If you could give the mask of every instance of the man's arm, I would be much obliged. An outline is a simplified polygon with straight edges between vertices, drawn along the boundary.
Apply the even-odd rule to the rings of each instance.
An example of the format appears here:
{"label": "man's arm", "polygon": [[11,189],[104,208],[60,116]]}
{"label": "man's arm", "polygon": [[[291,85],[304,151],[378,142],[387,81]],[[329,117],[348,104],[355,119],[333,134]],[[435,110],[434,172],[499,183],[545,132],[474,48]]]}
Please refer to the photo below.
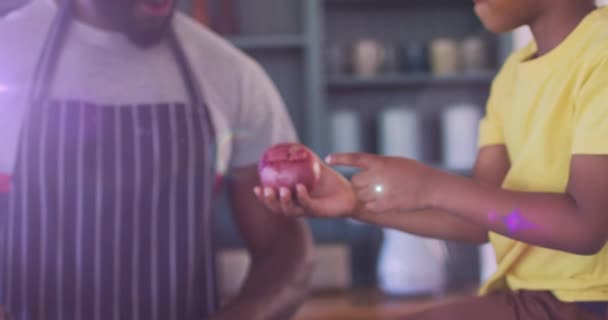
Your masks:
{"label": "man's arm", "polygon": [[451,175],[440,175],[434,183],[436,192],[433,197],[432,206],[438,209],[445,210],[481,226],[514,239],[534,245],[584,255],[593,255],[604,247],[608,238],[608,155],[574,155],[571,162],[569,182],[565,193],[533,193],[502,190],[497,187],[489,187],[464,178]]}
{"label": "man's arm", "polygon": [[[364,212],[353,217],[367,223],[396,229],[421,236],[446,240],[460,241],[481,244],[488,242],[488,229],[484,227],[440,209],[411,212],[406,216],[399,213],[374,213]],[[482,185],[493,187],[500,187],[510,167],[509,159],[504,145],[495,145],[481,148],[473,172],[474,179]]]}
{"label": "man's arm", "polygon": [[288,319],[297,309],[304,299],[308,288],[308,282],[313,266],[313,240],[308,228],[304,221],[271,214],[258,201],[252,191],[255,185],[259,185],[259,181],[256,166],[235,169],[230,181],[231,198],[236,221],[250,253],[252,260],[248,276],[239,295],[212,319],[247,319],[251,320],[262,319]]}

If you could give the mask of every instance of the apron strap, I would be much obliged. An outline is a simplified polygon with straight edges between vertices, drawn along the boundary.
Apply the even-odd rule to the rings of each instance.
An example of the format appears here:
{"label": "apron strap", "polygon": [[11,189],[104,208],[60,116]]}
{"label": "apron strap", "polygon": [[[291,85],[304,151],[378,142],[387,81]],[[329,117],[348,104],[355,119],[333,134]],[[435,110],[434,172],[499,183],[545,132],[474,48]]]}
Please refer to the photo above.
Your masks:
{"label": "apron strap", "polygon": [[24,119],[20,125],[18,137],[19,147],[16,154],[20,154],[23,143],[26,128],[32,112],[36,112],[35,107],[39,106],[47,101],[50,90],[51,83],[60,52],[66,37],[67,31],[73,11],[74,5],[74,0],[63,0],[58,12],[50,26],[37,61],[32,80],[30,84],[27,98],[27,102],[24,108]]}
{"label": "apron strap", "polygon": [[207,124],[203,142],[207,147],[207,151],[209,155],[205,157],[206,167],[206,176],[204,177],[205,203],[205,210],[208,214],[208,219],[202,232],[204,249],[203,253],[205,288],[206,302],[205,300],[206,310],[210,315],[219,308],[218,289],[216,281],[215,259],[216,253],[215,243],[213,237],[213,223],[212,214],[213,208],[211,204],[214,199],[213,194],[214,194],[216,178],[215,170],[216,164],[215,134],[212,119],[202,91],[202,87],[197,78],[189,62],[189,60],[178,37],[173,28],[170,28],[168,33],[170,45],[177,62],[185,84],[188,90],[192,106],[202,113]]}
{"label": "apron strap", "polygon": [[51,83],[59,55],[67,34],[67,30],[71,20],[74,4],[74,0],[63,0],[58,13],[55,17],[50,27],[37,62],[32,83],[30,87],[28,108],[44,103],[48,99]]}

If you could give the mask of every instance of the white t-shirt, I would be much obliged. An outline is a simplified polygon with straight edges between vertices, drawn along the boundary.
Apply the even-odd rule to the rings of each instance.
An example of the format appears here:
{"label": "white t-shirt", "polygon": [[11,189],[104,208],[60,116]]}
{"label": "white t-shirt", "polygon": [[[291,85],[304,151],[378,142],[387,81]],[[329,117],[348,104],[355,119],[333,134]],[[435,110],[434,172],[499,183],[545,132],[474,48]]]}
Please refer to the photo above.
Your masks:
{"label": "white t-shirt", "polygon": [[[255,164],[265,149],[275,143],[298,140],[281,98],[273,84],[258,64],[211,31],[182,14],[177,13],[174,19],[174,28],[181,41],[192,68],[203,88],[203,92],[210,111],[217,138],[218,152],[217,166],[220,173],[231,168]],[[104,31],[74,20],[70,28],[67,40],[61,52],[53,82],[52,98],[94,101],[101,105],[120,105],[187,101],[187,93],[175,60],[167,43],[146,49],[139,48],[130,42],[123,34]],[[0,20],[0,138],[0,172],[9,174],[14,170],[19,131],[21,126],[35,66],[50,25],[57,11],[57,7],[52,0],[33,0],[30,4]]]}

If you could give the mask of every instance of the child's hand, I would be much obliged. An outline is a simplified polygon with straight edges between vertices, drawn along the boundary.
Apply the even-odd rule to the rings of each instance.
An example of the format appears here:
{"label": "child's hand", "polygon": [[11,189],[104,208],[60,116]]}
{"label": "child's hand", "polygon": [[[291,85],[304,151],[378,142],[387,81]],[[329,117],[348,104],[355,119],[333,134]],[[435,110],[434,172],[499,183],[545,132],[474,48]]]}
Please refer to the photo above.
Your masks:
{"label": "child's hand", "polygon": [[265,206],[269,210],[274,213],[292,217],[305,216],[325,218],[332,218],[349,216],[356,214],[358,205],[354,190],[350,182],[337,172],[325,164],[321,162],[321,173],[319,182],[311,193],[302,185],[297,185],[297,191],[295,195],[287,188],[282,188],[279,190],[271,188],[255,187],[254,192],[257,197]]}
{"label": "child's hand", "polygon": [[358,200],[364,205],[366,210],[375,213],[382,213],[392,211],[414,211],[428,208],[433,201],[433,185],[437,171],[418,162],[404,158],[388,157],[359,153],[352,154],[338,154],[330,156],[328,160],[330,165],[356,167],[363,170],[352,178],[352,183],[357,193]]}

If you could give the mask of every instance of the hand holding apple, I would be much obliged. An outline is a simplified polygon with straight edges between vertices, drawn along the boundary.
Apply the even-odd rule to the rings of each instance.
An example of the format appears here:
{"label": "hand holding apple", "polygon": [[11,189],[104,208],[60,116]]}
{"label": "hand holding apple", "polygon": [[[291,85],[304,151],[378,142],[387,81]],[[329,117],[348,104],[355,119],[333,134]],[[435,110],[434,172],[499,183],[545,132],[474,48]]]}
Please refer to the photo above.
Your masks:
{"label": "hand holding apple", "polygon": [[255,187],[254,191],[259,200],[273,213],[291,216],[335,217],[352,215],[356,213],[358,206],[354,190],[349,181],[340,174],[322,162],[314,152],[300,144],[281,144],[272,147],[264,154],[258,166],[262,186]]}

